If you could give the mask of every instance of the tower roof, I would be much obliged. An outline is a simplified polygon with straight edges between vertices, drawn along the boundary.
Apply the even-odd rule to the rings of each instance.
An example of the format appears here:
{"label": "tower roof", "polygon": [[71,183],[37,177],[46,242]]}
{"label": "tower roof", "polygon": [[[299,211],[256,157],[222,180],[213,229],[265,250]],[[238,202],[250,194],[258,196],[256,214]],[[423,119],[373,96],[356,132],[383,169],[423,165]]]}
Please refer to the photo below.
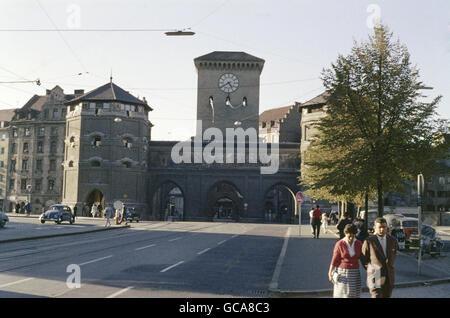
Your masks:
{"label": "tower roof", "polygon": [[195,57],[194,61],[229,61],[252,62],[258,62],[262,63],[266,62],[262,59],[249,54],[244,52],[228,51],[215,51],[196,58]]}
{"label": "tower roof", "polygon": [[111,81],[111,82],[97,88],[69,101],[64,104],[68,105],[84,101],[99,102],[113,102],[115,101],[129,104],[138,105],[144,106],[147,110],[152,110],[150,106],[145,102],[135,97],[128,92],[118,86]]}

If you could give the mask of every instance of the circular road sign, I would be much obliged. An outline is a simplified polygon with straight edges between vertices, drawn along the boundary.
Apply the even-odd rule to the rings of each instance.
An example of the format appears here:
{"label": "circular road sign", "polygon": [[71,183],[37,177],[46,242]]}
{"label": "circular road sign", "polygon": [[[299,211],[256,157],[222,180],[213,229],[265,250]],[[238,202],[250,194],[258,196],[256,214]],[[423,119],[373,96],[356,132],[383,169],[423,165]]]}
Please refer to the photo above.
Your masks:
{"label": "circular road sign", "polygon": [[302,192],[298,191],[300,192],[297,192],[296,197],[297,202],[301,202],[300,203],[304,200],[304,196],[303,196]]}

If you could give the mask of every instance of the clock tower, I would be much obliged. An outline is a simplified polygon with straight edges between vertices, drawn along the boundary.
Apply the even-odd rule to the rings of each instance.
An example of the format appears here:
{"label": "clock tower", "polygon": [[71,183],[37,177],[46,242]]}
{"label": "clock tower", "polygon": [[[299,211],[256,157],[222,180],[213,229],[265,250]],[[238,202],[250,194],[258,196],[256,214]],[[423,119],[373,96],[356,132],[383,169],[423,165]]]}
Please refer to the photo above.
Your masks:
{"label": "clock tower", "polygon": [[[264,65],[264,60],[243,52],[216,51],[199,57],[194,60],[198,75],[197,114],[197,121],[201,121],[202,128],[201,132],[203,137],[203,132],[209,128],[217,128],[221,130],[224,138],[226,134],[226,128],[236,128],[240,127],[246,130],[253,127],[258,135],[259,101],[260,75]],[[196,133],[200,132],[199,126]]]}

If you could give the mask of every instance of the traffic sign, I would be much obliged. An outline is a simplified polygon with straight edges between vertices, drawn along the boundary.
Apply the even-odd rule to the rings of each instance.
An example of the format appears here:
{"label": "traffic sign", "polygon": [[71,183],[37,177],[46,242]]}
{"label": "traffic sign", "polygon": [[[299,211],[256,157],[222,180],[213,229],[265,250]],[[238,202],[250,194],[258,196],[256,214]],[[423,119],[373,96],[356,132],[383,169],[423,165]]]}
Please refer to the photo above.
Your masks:
{"label": "traffic sign", "polygon": [[301,203],[304,199],[304,197],[302,193],[303,192],[298,191],[300,192],[297,192],[296,197],[297,202]]}

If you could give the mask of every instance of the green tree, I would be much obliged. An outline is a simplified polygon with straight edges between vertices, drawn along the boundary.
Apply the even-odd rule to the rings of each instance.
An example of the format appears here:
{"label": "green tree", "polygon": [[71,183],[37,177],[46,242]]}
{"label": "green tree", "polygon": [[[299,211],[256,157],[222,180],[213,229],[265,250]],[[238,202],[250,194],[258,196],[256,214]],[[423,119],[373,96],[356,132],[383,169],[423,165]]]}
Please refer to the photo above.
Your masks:
{"label": "green tree", "polygon": [[381,25],[374,28],[374,34],[370,36],[368,42],[359,44],[355,42],[350,54],[346,56],[340,55],[336,62],[322,72],[322,78],[326,91],[326,115],[317,124],[317,135],[304,155],[301,183],[309,188],[311,193],[334,197],[361,198],[368,194],[376,194],[379,215],[383,216],[383,194],[388,191],[399,191],[406,179],[413,180],[418,173],[428,174],[436,168],[436,161],[444,156],[449,144],[442,136],[448,134],[448,121],[439,118],[435,110],[442,96],[435,97],[431,102],[423,102],[424,96],[421,92],[425,87],[419,80],[419,70],[412,66],[407,48],[398,41],[392,41],[392,34],[387,27]]}

